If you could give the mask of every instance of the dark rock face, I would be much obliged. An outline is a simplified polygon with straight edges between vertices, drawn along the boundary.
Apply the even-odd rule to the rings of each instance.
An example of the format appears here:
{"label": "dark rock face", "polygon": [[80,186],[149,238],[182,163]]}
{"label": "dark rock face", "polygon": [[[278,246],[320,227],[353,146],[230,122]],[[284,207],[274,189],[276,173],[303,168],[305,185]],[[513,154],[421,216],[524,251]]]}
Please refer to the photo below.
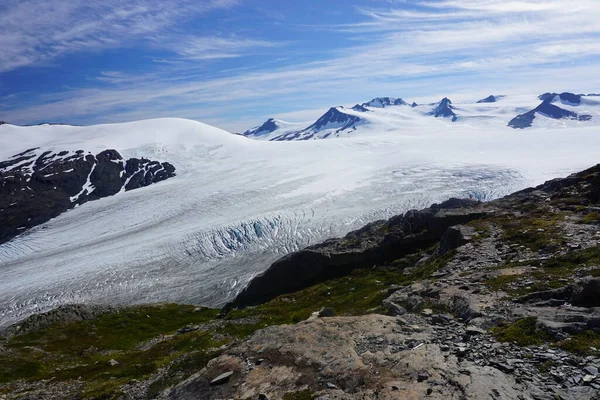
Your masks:
{"label": "dark rock face", "polygon": [[393,260],[419,249],[424,248],[438,242],[449,227],[462,224],[485,215],[485,211],[479,208],[479,203],[471,200],[453,199],[445,204],[435,205],[420,211],[412,210],[403,215],[397,216],[385,221],[377,221],[350,233],[341,239],[332,239],[325,242],[288,255],[277,261],[264,273],[253,280],[226,309],[233,307],[244,307],[263,303],[285,293],[290,293],[325,280],[345,275],[354,269]]}
{"label": "dark rock face", "polygon": [[571,304],[578,307],[600,307],[600,279],[597,278],[593,279],[590,278],[580,282],[579,286],[575,291],[571,299]]}
{"label": "dark rock face", "polygon": [[262,136],[267,134],[273,132],[278,129],[278,127],[273,118],[269,118],[264,124],[259,127],[251,129],[247,131],[242,134],[244,136]]}
{"label": "dark rock face", "polygon": [[86,154],[82,151],[72,152],[65,151],[56,153],[50,151],[42,152],[37,148],[27,150],[14,156],[10,159],[0,163],[0,243],[4,243],[32,227],[48,221],[76,205],[116,194],[122,191],[140,188],[175,176],[175,167],[168,163],[133,158],[125,161],[116,150],[106,150],[96,155]]}
{"label": "dark rock face", "polygon": [[487,97],[476,102],[477,103],[479,104],[484,103],[493,103],[498,102],[496,101],[502,97],[503,96],[497,96],[491,95]]}
{"label": "dark rock face", "polygon": [[412,108],[414,108],[418,106],[419,105],[415,102],[414,101],[411,105]]}
{"label": "dark rock face", "polygon": [[453,122],[458,119],[457,115],[454,113],[452,103],[450,99],[444,98],[434,109],[430,114],[437,118],[440,117],[447,118],[451,118]]}

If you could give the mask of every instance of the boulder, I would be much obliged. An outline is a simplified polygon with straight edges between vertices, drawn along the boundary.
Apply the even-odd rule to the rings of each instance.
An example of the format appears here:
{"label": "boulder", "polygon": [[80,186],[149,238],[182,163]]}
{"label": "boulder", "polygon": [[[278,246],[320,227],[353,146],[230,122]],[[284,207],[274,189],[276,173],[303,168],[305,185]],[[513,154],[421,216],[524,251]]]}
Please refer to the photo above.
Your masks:
{"label": "boulder", "polygon": [[440,254],[443,255],[465,244],[470,241],[476,232],[475,228],[469,226],[461,225],[455,225],[457,226],[452,226],[447,229],[442,238],[440,246]]}
{"label": "boulder", "polygon": [[587,278],[579,283],[574,291],[571,299],[571,303],[573,306],[590,308],[591,307],[600,307],[600,278]]}

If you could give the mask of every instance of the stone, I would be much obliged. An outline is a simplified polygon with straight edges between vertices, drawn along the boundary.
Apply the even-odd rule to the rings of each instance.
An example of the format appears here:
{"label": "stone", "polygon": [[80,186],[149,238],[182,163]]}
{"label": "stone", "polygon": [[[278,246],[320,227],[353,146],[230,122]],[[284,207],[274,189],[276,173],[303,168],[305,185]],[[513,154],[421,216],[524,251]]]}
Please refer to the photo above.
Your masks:
{"label": "stone", "polygon": [[458,357],[463,357],[467,354],[468,350],[466,347],[459,347],[455,352]]}
{"label": "stone", "polygon": [[429,378],[429,374],[426,372],[422,372],[418,374],[417,379],[418,382],[422,382],[428,380]]}
{"label": "stone", "polygon": [[234,373],[233,371],[229,371],[227,372],[222,374],[213,379],[210,383],[211,386],[216,386],[224,384],[228,382],[233,375]]}
{"label": "stone", "polygon": [[112,366],[120,365],[119,364],[119,362],[113,359],[111,359],[107,362]]}
{"label": "stone", "polygon": [[515,368],[505,363],[504,363],[497,361],[494,361],[490,362],[490,365],[498,369],[503,372],[508,374],[512,374],[515,370]]}
{"label": "stone", "polygon": [[324,307],[319,311],[318,316],[320,318],[334,317],[335,315],[335,313],[333,309],[326,307]]}
{"label": "stone", "polygon": [[403,307],[393,302],[387,302],[386,305],[387,315],[392,316],[398,316],[403,315],[407,313],[407,310]]}
{"label": "stone", "polygon": [[326,383],[326,387],[329,389],[337,389],[337,386],[335,384],[331,383]]}
{"label": "stone", "polygon": [[485,334],[488,333],[484,330],[478,327],[473,325],[469,325],[466,329],[466,332],[467,334],[472,336]]}
{"label": "stone", "polygon": [[594,381],[597,378],[593,375],[585,375],[583,378],[583,380],[584,384],[588,384]]}
{"label": "stone", "polygon": [[455,249],[465,244],[472,239],[476,232],[475,228],[463,225],[456,225],[448,228],[445,232],[441,240],[440,249],[440,254],[443,255],[450,251]]}
{"label": "stone", "polygon": [[571,299],[571,305],[579,307],[600,307],[600,278],[588,278],[579,283],[579,288],[575,290],[575,292]]}
{"label": "stone", "polygon": [[593,366],[587,366],[583,369],[588,375],[592,375],[597,376],[598,374],[598,368],[597,368]]}

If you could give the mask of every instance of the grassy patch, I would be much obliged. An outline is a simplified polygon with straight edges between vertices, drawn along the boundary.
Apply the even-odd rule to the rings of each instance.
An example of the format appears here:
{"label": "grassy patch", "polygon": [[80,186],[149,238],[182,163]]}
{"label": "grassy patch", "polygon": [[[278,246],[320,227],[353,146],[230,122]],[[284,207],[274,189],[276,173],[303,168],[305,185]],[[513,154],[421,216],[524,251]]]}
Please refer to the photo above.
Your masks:
{"label": "grassy patch", "polygon": [[[30,380],[52,379],[56,381],[65,381],[77,379],[84,382],[82,390],[77,396],[96,399],[110,399],[118,397],[121,387],[133,379],[145,379],[161,368],[173,363],[181,377],[186,367],[201,367],[216,354],[214,349],[222,345],[224,340],[214,340],[212,332],[195,331],[182,334],[175,334],[176,330],[188,324],[200,324],[213,320],[219,311],[186,305],[164,304],[132,307],[119,312],[101,315],[91,320],[55,324],[41,330],[20,335],[10,339],[6,345],[7,351],[0,361],[0,384],[23,379]],[[190,364],[176,363],[180,359],[187,360]],[[151,339],[159,338],[163,339],[143,345]],[[194,357],[183,357],[191,353]],[[110,360],[118,361],[111,365]],[[187,371],[188,376],[193,371]]]}
{"label": "grassy patch", "polygon": [[503,229],[502,238],[510,243],[514,243],[525,246],[533,251],[547,250],[551,251],[557,247],[564,244],[563,235],[558,225],[560,221],[564,220],[566,214],[562,213],[551,213],[538,210],[523,215],[497,218],[493,220]]}
{"label": "grassy patch", "polygon": [[47,329],[18,336],[10,341],[9,347],[23,347],[28,346],[40,348],[45,351],[68,355],[79,355],[94,348],[106,350],[128,350],[141,342],[155,337],[159,334],[170,333],[187,324],[205,322],[214,318],[217,314],[217,310],[205,309],[198,309],[194,306],[188,305],[166,304],[162,305],[148,305],[129,308],[121,312],[104,314],[92,320],[69,323],[55,324]]}
{"label": "grassy patch", "polygon": [[536,324],[538,320],[534,317],[527,317],[519,320],[511,324],[497,327],[492,329],[492,332],[497,339],[502,342],[511,342],[521,346],[540,345],[552,341],[554,337],[544,330],[537,329]]}
{"label": "grassy patch", "polygon": [[[489,279],[486,283],[491,289],[496,291],[500,290],[504,291],[513,296],[520,296],[531,293],[541,291],[559,288],[566,285],[565,279],[571,279],[578,269],[600,265],[600,247],[595,246],[587,249],[575,251],[562,256],[552,258],[541,263],[537,269],[533,269],[524,274],[502,275]],[[595,277],[600,276],[600,268],[587,271],[585,275],[590,275]],[[500,267],[501,269],[518,266],[518,264],[512,263]],[[526,281],[533,281],[525,285],[521,283]]]}
{"label": "grassy patch", "polygon": [[593,224],[600,223],[600,213],[596,212],[592,212],[587,214],[582,218],[581,222],[585,224]]}
{"label": "grassy patch", "polygon": [[587,332],[575,335],[565,340],[558,342],[557,346],[562,349],[582,356],[600,356],[600,333],[592,331],[585,331]]}
{"label": "grassy patch", "polygon": [[301,391],[288,393],[283,396],[283,400],[314,400],[316,397],[312,392],[308,390],[303,390],[305,391]]}

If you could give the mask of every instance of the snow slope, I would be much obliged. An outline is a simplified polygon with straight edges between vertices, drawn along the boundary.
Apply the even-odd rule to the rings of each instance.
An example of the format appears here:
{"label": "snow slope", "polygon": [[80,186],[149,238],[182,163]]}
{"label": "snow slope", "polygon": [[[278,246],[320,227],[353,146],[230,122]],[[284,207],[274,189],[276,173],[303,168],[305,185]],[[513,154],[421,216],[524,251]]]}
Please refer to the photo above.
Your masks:
{"label": "snow slope", "polygon": [[[491,104],[454,105],[459,121],[425,116],[433,108],[427,105],[416,111],[407,106],[384,107],[380,113],[368,112],[371,124],[365,124],[363,134],[338,140],[275,142],[253,140],[189,120],[163,119],[89,127],[45,126],[28,127],[0,126],[0,160],[32,147],[74,151],[79,149],[96,152],[113,147],[125,157],[146,157],[174,164],[178,176],[157,184],[86,203],[0,246],[0,327],[32,313],[70,302],[134,303],[160,301],[177,301],[219,305],[232,297],[249,279],[282,255],[328,237],[341,235],[370,221],[443,200],[450,196],[470,196],[487,200],[554,177],[563,176],[597,163],[600,136],[594,124],[558,129],[532,128],[526,131],[508,129],[494,117],[488,120],[468,119],[474,107],[486,107],[488,114],[503,115],[502,101]],[[390,121],[404,120],[409,128],[399,128]]]}

